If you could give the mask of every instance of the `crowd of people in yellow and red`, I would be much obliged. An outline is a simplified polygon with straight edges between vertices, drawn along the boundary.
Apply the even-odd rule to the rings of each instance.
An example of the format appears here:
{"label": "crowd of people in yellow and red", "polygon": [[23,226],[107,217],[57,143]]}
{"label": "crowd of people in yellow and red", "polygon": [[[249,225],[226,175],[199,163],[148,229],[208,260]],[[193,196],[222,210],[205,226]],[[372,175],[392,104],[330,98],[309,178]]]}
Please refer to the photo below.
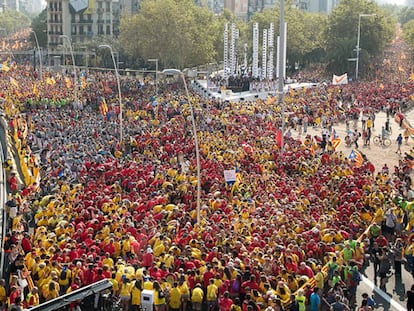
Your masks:
{"label": "crowd of people in yellow and red", "polygon": [[[129,77],[122,78],[124,140],[119,142],[119,111],[115,79],[112,74],[83,72],[75,94],[71,75],[47,73],[44,77],[33,76],[29,64],[12,64],[0,74],[2,106],[9,125],[9,134],[22,160],[5,162],[11,194],[7,204],[10,230],[4,243],[7,261],[6,278],[0,281],[0,303],[12,310],[34,306],[103,279],[110,279],[112,300],[108,301],[98,295],[70,305],[71,310],[93,310],[118,301],[123,310],[140,310],[142,290],[153,290],[155,311],[201,311],[318,310],[321,305],[354,307],[361,269],[368,264],[367,254],[372,254],[376,275],[384,287],[392,264],[395,273],[402,273],[401,264],[405,258],[410,264],[413,259],[414,238],[411,233],[414,223],[410,169],[393,171],[386,167],[377,168],[360,152],[358,162],[320,142],[329,139],[330,131],[319,141],[308,135],[302,141],[280,133],[280,108],[272,99],[238,103],[207,99],[192,93],[190,97],[194,108],[200,152],[201,182],[200,223],[197,222],[197,167],[189,107],[180,80],[159,81],[159,94],[155,96],[153,83]],[[409,108],[414,85],[408,78],[406,82],[361,83],[342,86],[324,85],[311,89],[290,92],[286,97],[287,123],[304,133],[310,119],[312,125],[324,127],[346,121],[346,115],[387,110],[391,115]],[[376,303],[365,294],[359,310],[370,310]],[[224,179],[224,171],[234,172],[235,179]],[[19,182],[17,174],[22,165],[25,171]],[[408,154],[402,165],[412,165]],[[284,135],[284,154],[279,140]],[[391,249],[395,255],[391,263],[389,255]]]}

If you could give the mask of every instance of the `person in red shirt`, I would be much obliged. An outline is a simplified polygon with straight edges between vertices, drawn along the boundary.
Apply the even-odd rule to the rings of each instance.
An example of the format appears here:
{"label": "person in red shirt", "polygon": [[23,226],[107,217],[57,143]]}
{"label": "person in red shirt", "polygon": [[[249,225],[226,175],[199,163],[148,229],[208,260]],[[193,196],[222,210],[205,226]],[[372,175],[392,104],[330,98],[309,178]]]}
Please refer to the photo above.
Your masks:
{"label": "person in red shirt", "polygon": [[384,235],[382,235],[378,236],[375,240],[375,241],[378,245],[381,248],[387,246],[388,246],[388,241]]}
{"label": "person in red shirt", "polygon": [[252,290],[256,290],[260,291],[260,289],[258,283],[257,283],[255,275],[250,275],[250,276],[249,280],[246,281],[241,284],[241,292],[243,293],[247,293],[246,289]]}
{"label": "person in red shirt", "polygon": [[13,194],[17,192],[18,188],[18,180],[15,172],[12,172],[10,177],[8,181],[9,183],[10,190],[11,190]]}
{"label": "person in red shirt", "polygon": [[148,246],[145,252],[142,257],[142,266],[143,266],[148,269],[152,266],[153,262],[153,251],[151,247],[149,246]]}
{"label": "person in red shirt", "polygon": [[224,291],[223,297],[219,299],[219,310],[222,311],[230,311],[233,304],[233,300],[228,296],[230,296],[228,291],[226,291],[225,293]]}
{"label": "person in red shirt", "polygon": [[308,278],[312,278],[314,275],[314,274],[312,270],[305,262],[301,262],[298,268],[297,273],[299,275],[304,275],[308,277]]}
{"label": "person in red shirt", "polygon": [[85,285],[89,285],[93,283],[95,279],[96,275],[96,274],[93,268],[94,268],[93,264],[89,263],[91,264],[88,264],[88,268],[84,270],[83,275],[82,283]]}

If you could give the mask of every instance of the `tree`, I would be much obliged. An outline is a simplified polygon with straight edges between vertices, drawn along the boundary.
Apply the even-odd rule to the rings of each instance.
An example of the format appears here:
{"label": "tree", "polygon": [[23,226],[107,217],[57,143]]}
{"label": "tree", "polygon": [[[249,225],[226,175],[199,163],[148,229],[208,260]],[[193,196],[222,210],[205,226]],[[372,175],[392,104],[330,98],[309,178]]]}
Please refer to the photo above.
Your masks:
{"label": "tree", "polygon": [[[287,3],[285,6],[285,21],[287,24],[287,47],[286,56],[290,63],[298,62],[303,64],[313,60],[319,60],[324,54],[323,50],[325,43],[323,34],[327,23],[327,17],[321,14],[304,12]],[[252,42],[252,33],[253,23],[258,23],[260,31],[265,28],[269,28],[269,24],[273,22],[275,26],[275,36],[278,36],[279,32],[279,8],[277,7],[273,9],[267,9],[262,12],[254,14],[249,25],[250,34],[250,38],[249,42]]]}
{"label": "tree", "polygon": [[395,21],[388,12],[380,8],[375,2],[368,0],[342,0],[334,9],[328,19],[328,26],[326,30],[327,52],[328,70],[334,73],[341,74],[354,66],[348,62],[348,58],[356,57],[355,49],[357,42],[357,37],[359,18],[359,14],[375,14],[375,16],[365,17],[361,17],[360,46],[359,63],[362,65],[367,63],[369,57],[380,54],[391,39],[395,29]]}
{"label": "tree", "polygon": [[29,27],[30,23],[30,19],[26,16],[20,12],[11,10],[7,10],[4,12],[0,13],[0,29],[5,29],[6,33],[10,33],[18,31],[23,29]]}
{"label": "tree", "polygon": [[398,14],[398,19],[402,26],[406,25],[404,24],[414,19],[414,8],[412,7],[405,7],[401,9],[401,10]]}
{"label": "tree", "polygon": [[[32,29],[36,34],[38,41],[40,47],[46,47],[47,45],[47,11],[45,8],[38,16],[34,18],[31,24]],[[33,33],[31,33],[31,40],[34,44],[34,46],[36,46],[35,37]]]}
{"label": "tree", "polygon": [[403,29],[403,36],[405,41],[412,47],[414,46],[414,19],[413,19],[404,24]]}
{"label": "tree", "polygon": [[143,0],[140,11],[137,15],[130,15],[122,17],[121,22],[121,30],[120,41],[127,54],[136,58],[141,57],[145,59],[152,58],[157,58],[164,67],[176,67],[181,69],[185,66],[192,66],[208,62],[214,59],[216,52],[214,47],[217,25],[215,21],[213,13],[204,8],[198,7],[190,0]]}

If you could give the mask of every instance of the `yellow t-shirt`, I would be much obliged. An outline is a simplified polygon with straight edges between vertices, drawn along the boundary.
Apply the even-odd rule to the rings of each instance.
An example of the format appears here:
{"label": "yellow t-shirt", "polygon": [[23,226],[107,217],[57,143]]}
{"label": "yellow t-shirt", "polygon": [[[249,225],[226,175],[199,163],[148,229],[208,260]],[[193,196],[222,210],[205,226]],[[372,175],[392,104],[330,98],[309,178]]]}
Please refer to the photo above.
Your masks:
{"label": "yellow t-shirt", "polygon": [[170,294],[169,307],[173,309],[179,309],[181,305],[181,293],[177,286],[175,287],[170,290]]}
{"label": "yellow t-shirt", "polygon": [[138,307],[141,303],[141,290],[135,286],[135,282],[132,286],[131,293],[131,301],[132,305],[138,305]]}
{"label": "yellow t-shirt", "polygon": [[129,283],[122,283],[120,286],[120,288],[119,295],[125,297],[130,297],[131,293],[131,283],[127,282]]}
{"label": "yellow t-shirt", "polygon": [[207,301],[216,301],[217,299],[218,291],[218,287],[214,284],[209,284],[207,288],[207,295],[206,297]]}
{"label": "yellow t-shirt", "polygon": [[[161,305],[165,304],[165,296],[162,290],[162,289],[160,290],[154,290],[154,305]],[[163,295],[161,298],[160,295]]]}
{"label": "yellow t-shirt", "polygon": [[202,302],[203,300],[204,295],[203,290],[199,287],[197,287],[193,289],[191,299],[192,302]]}

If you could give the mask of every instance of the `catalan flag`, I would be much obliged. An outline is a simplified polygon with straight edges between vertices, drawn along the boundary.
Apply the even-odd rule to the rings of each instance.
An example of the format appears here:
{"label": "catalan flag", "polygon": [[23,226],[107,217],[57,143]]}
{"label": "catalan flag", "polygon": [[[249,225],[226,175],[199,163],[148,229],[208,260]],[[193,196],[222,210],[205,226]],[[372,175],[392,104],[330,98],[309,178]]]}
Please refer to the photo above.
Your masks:
{"label": "catalan flag", "polygon": [[70,78],[69,77],[65,77],[64,80],[65,80],[65,84],[67,88],[72,88],[72,82]]}
{"label": "catalan flag", "polygon": [[10,77],[10,84],[16,87],[19,87],[19,85],[17,81],[17,80],[12,77]]}
{"label": "catalan flag", "polygon": [[342,141],[340,137],[338,137],[331,139],[331,142],[334,149],[335,150],[339,147]]}
{"label": "catalan flag", "polygon": [[36,84],[33,84],[32,92],[37,98],[39,96],[39,92],[37,88]]}
{"label": "catalan flag", "polygon": [[364,161],[362,154],[357,150],[355,149],[353,149],[350,154],[348,158],[353,162],[356,167],[361,167]]}
{"label": "catalan flag", "polygon": [[52,77],[48,77],[46,80],[46,84],[51,85],[57,84],[56,83],[56,82],[54,78]]}
{"label": "catalan flag", "polygon": [[99,108],[100,111],[103,117],[107,117],[106,116],[108,112],[108,109],[107,104],[105,98],[102,98]]}
{"label": "catalan flag", "polygon": [[10,68],[6,63],[5,61],[4,63],[0,64],[0,69],[3,71],[7,72],[11,69]]}

